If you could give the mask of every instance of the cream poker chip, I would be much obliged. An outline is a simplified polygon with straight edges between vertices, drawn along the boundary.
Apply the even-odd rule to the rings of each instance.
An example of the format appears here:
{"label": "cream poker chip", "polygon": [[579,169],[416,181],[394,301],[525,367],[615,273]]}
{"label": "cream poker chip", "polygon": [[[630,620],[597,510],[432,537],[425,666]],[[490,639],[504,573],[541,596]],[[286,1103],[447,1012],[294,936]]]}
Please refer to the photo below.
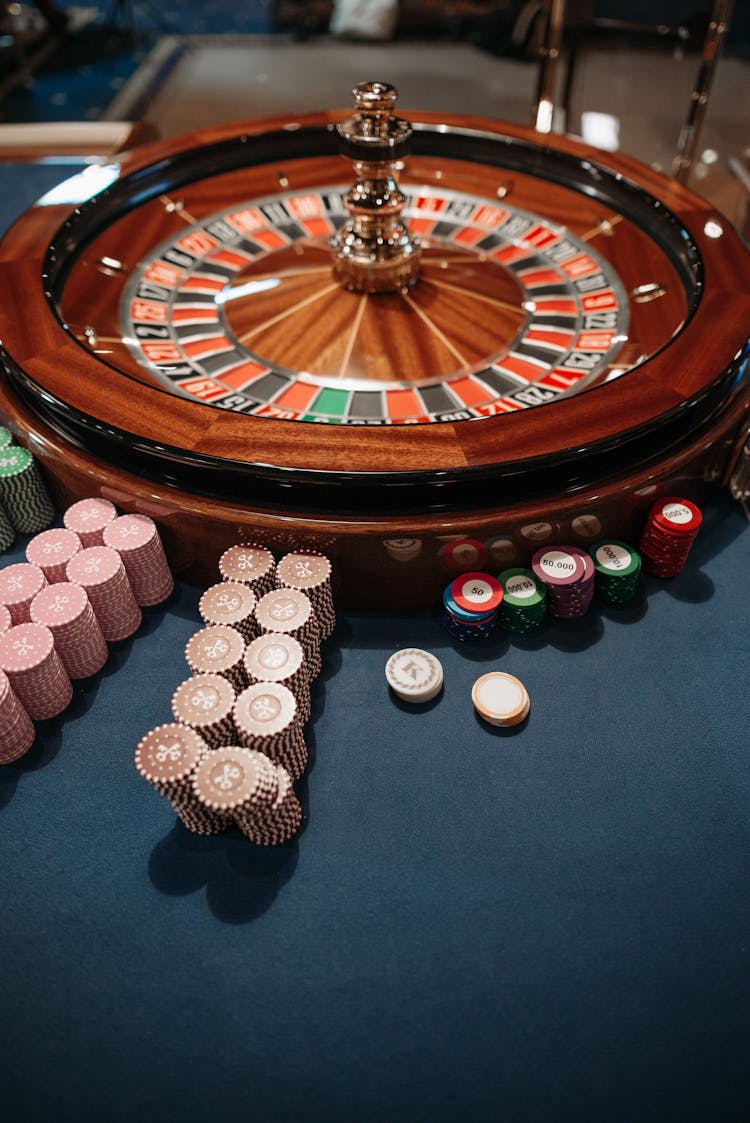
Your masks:
{"label": "cream poker chip", "polygon": [[394,653],[386,663],[385,674],[387,682],[396,695],[403,700],[414,703],[428,702],[437,696],[443,686],[443,669],[439,660],[429,652],[415,648],[405,648]]}
{"label": "cream poker chip", "polygon": [[472,702],[477,713],[488,723],[501,727],[507,727],[519,724],[527,717],[530,709],[530,700],[527,690],[521,681],[514,676],[504,672],[490,672],[477,679],[472,689]]}

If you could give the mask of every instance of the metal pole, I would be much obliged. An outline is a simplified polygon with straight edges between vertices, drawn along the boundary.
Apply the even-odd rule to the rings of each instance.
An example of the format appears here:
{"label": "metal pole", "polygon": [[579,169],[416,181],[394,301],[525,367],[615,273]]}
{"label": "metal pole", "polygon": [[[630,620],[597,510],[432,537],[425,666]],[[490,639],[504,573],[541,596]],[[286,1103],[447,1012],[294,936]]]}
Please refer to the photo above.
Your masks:
{"label": "metal pole", "polygon": [[705,38],[701,62],[692,93],[688,115],[679,137],[676,156],[673,165],[673,174],[678,181],[683,182],[687,180],[695,158],[700,131],[702,127],[710,94],[711,86],[718,58],[727,32],[733,9],[733,0],[715,0],[708,29]]}
{"label": "metal pole", "polygon": [[547,134],[553,131],[555,111],[555,80],[557,65],[559,60],[566,6],[565,0],[545,0],[546,22],[544,41],[541,48],[541,63],[532,123],[537,132]]}

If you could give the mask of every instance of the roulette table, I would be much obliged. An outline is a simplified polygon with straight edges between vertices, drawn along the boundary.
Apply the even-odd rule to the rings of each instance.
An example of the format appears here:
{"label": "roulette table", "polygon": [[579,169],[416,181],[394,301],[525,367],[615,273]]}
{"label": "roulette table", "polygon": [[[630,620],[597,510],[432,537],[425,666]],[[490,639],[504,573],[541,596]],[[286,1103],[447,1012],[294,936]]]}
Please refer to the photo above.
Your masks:
{"label": "roulette table", "polygon": [[[444,581],[446,563],[528,549],[523,529],[545,523],[564,535],[583,517],[619,537],[638,532],[656,489],[700,498],[710,484],[727,480],[747,431],[747,326],[750,319],[750,256],[729,222],[693,193],[629,160],[484,119],[418,114],[409,125],[393,114],[395,95],[368,108],[367,97],[385,85],[370,82],[353,118],[340,113],[226,126],[144,148],[86,169],[42,198],[4,238],[0,266],[5,292],[2,331],[6,387],[2,413],[33,436],[62,503],[98,491],[157,518],[176,572],[203,583],[216,553],[248,533],[271,548],[324,547],[336,563],[342,602],[357,606],[430,604]],[[379,213],[408,233],[414,263],[383,292],[368,287],[377,269],[370,261],[351,285],[342,264],[347,227],[375,222]],[[390,245],[391,228],[370,230],[370,242]]]}
{"label": "roulette table", "polygon": [[[597,605],[581,620],[549,621],[531,637],[494,633],[486,643],[455,644],[442,628],[436,598],[424,607],[339,610],[306,732],[312,763],[299,786],[305,824],[293,843],[266,851],[234,833],[208,839],[191,835],[134,771],[133,750],[146,729],[168,719],[170,696],[185,674],[184,645],[200,624],[197,586],[180,578],[170,601],[147,612],[133,638],[113,645],[104,671],[76,687],[72,704],[61,717],[39,723],[37,743],[23,759],[0,770],[3,895],[3,1102],[8,1120],[252,1118],[266,1121],[421,1120],[745,1120],[748,1102],[747,892],[750,773],[746,751],[750,541],[744,509],[719,488],[704,498],[702,528],[682,574],[668,582],[645,576],[637,599],[619,608]],[[3,390],[16,436],[28,442],[61,503],[101,487],[132,508],[164,513],[166,488],[138,461],[123,469],[111,451],[116,425],[98,441],[80,427],[97,412],[76,407],[74,372],[64,389],[19,354],[16,372]],[[433,651],[444,665],[444,689],[421,708],[392,697],[383,669],[392,652],[410,645]],[[532,699],[528,720],[511,730],[494,729],[474,716],[471,684],[494,669],[518,676]],[[48,197],[79,168],[44,164],[6,166],[0,218],[5,229],[38,198]],[[711,450],[696,456],[697,435],[667,451],[668,479],[703,485]],[[198,519],[230,502],[181,476],[175,487]],[[183,401],[209,442],[212,418],[245,421],[170,393],[176,413]],[[696,426],[726,472],[729,437],[714,438],[722,407]],[[560,513],[540,498],[522,505],[549,518],[592,511],[572,487]],[[432,511],[421,537],[453,541],[458,516]],[[440,422],[416,426],[355,426],[357,432],[440,432]],[[199,541],[174,530],[172,560],[180,564]],[[715,380],[730,411],[741,407],[720,364]],[[636,489],[662,484],[663,459],[643,470]],[[70,352],[86,370],[92,402],[99,386],[78,341]],[[51,316],[42,336],[54,348],[64,328]],[[7,288],[5,294],[19,308],[28,277]],[[22,561],[25,541],[21,535],[3,562]],[[205,557],[206,576],[215,577],[217,551]],[[51,381],[35,399],[34,375]],[[540,418],[555,405],[516,412]],[[155,372],[139,366],[155,394]],[[344,429],[315,423],[315,434]]]}

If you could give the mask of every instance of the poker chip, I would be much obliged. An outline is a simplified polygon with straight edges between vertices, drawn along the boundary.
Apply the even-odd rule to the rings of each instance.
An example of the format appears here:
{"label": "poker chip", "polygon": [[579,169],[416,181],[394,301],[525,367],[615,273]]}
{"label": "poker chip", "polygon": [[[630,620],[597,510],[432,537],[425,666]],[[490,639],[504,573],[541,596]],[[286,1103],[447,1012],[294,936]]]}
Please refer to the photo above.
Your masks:
{"label": "poker chip", "polygon": [[193,791],[199,803],[213,811],[229,812],[233,817],[271,806],[278,795],[278,775],[274,766],[264,754],[242,746],[226,745],[206,754],[197,767],[192,780]]}
{"label": "poker chip", "polygon": [[644,571],[656,577],[668,578],[678,575],[683,568],[701,525],[702,517],[700,509],[689,500],[675,497],[659,498],[651,507],[639,546]]}
{"label": "poker chip", "polygon": [[491,635],[496,622],[498,607],[502,600],[502,589],[496,579],[487,574],[475,570],[455,579],[444,589],[442,601],[444,610],[443,625],[452,637],[462,642],[471,641],[487,638]]}
{"label": "poker chip", "polygon": [[604,539],[590,546],[589,553],[595,565],[595,587],[597,597],[606,603],[614,605],[624,604],[633,599],[638,589],[642,563],[639,553],[629,544],[615,539]]}
{"label": "poker chip", "polygon": [[294,636],[300,643],[304,651],[311,681],[317,677],[321,670],[320,633],[316,617],[310,599],[302,591],[290,588],[280,588],[265,594],[258,602],[255,615],[261,634],[284,633]]}
{"label": "poker chip", "polygon": [[201,596],[198,607],[201,617],[206,625],[228,625],[234,627],[248,643],[257,636],[259,629],[255,614],[257,598],[251,587],[240,582],[227,580],[209,587]]}
{"label": "poker chip", "polygon": [[417,648],[403,648],[391,655],[385,666],[385,676],[389,686],[400,700],[416,704],[429,702],[438,695],[443,685],[444,677],[442,664],[433,653]]}
{"label": "poker chip", "polygon": [[303,591],[310,599],[317,618],[320,631],[321,640],[327,639],[334,630],[336,620],[331,585],[332,566],[329,559],[317,551],[287,553],[277,564],[275,578],[277,587],[287,587]]}
{"label": "poker chip", "polygon": [[292,636],[282,633],[269,633],[253,640],[246,648],[244,654],[244,665],[248,685],[263,682],[278,682],[287,687],[293,694],[297,703],[301,723],[305,725],[309,720],[311,712],[311,700],[309,676],[301,644]]}
{"label": "poker chip", "polygon": [[8,676],[0,670],[0,765],[11,763],[26,754],[34,743],[36,732],[32,721],[12,688]]}
{"label": "poker chip", "polygon": [[10,431],[4,427],[0,427],[0,451],[7,449],[13,442],[13,437]]}
{"label": "poker chip", "polygon": [[573,533],[580,539],[589,541],[600,538],[602,533],[602,524],[600,519],[596,515],[590,514],[582,514],[573,518],[570,525]]}
{"label": "poker chip", "polygon": [[142,620],[141,610],[135,598],[121,558],[118,552],[106,546],[95,546],[82,549],[67,563],[66,572],[68,581],[82,586],[86,591],[90,602],[105,639],[109,642],[116,642],[129,637],[138,629]]}
{"label": "poker chip", "polygon": [[150,730],[141,739],[135,751],[135,766],[140,774],[156,791],[170,799],[192,795],[192,777],[198,765],[209,750],[207,742],[194,730],[180,723],[164,723]]}
{"label": "poker chip", "polygon": [[0,603],[0,636],[9,630],[13,623],[10,611],[4,604]]}
{"label": "poker chip", "polygon": [[541,520],[521,526],[517,532],[517,540],[524,550],[535,550],[546,544],[552,544],[558,537],[561,531],[560,523]]}
{"label": "poker chip", "polygon": [[185,650],[186,660],[193,674],[206,673],[215,673],[227,678],[237,692],[242,690],[247,681],[244,663],[245,640],[237,630],[227,625],[209,625],[189,638]]}
{"label": "poker chip", "polygon": [[92,497],[78,501],[65,511],[63,517],[64,526],[78,535],[83,548],[104,545],[104,530],[117,516],[117,510],[113,503],[103,497]]}
{"label": "poker chip", "polygon": [[30,622],[30,606],[38,592],[47,585],[47,580],[42,570],[37,566],[30,563],[15,563],[0,570],[0,601],[9,611],[13,625]]}
{"label": "poker chip", "polygon": [[126,514],[113,519],[103,530],[104,545],[117,551],[121,558],[137,604],[142,607],[149,607],[163,602],[173,592],[174,582],[156,524],[149,516],[141,514]]}
{"label": "poker chip", "polygon": [[175,719],[198,732],[211,747],[234,743],[236,735],[232,718],[232,710],[236,695],[234,689],[227,679],[215,673],[205,673],[192,676],[179,684],[172,697],[172,711]]}
{"label": "poker chip", "polygon": [[259,682],[248,687],[237,697],[233,710],[233,719],[239,741],[242,745],[261,751],[274,761],[283,765],[295,781],[301,776],[308,764],[308,753],[303,734],[301,718],[294,695],[284,684],[270,682]]}
{"label": "poker chip", "polygon": [[0,452],[0,501],[12,526],[17,532],[34,534],[48,528],[55,518],[55,510],[34,459],[26,448],[10,446]]}
{"label": "poker chip", "polygon": [[86,678],[98,672],[106,663],[108,656],[107,645],[85,590],[82,586],[67,582],[57,582],[45,587],[34,597],[30,609],[31,620],[48,628],[52,634],[56,650],[70,679],[75,680]]}
{"label": "poker chip", "polygon": [[547,590],[545,584],[529,569],[521,567],[514,567],[503,571],[498,575],[498,580],[504,592],[503,600],[498,615],[498,624],[505,630],[519,634],[529,634],[538,629],[545,619],[547,607]]}
{"label": "poker chip", "polygon": [[224,581],[237,581],[248,585],[259,598],[273,589],[275,581],[275,559],[270,550],[258,544],[251,543],[232,546],[222,554],[219,560],[219,572]]}
{"label": "poker chip", "polygon": [[489,562],[494,567],[504,568],[510,566],[517,559],[518,553],[518,548],[511,537],[499,535],[488,540],[485,544]]}
{"label": "poker chip", "polygon": [[510,727],[521,723],[528,715],[530,708],[530,701],[528,693],[522,682],[514,676],[504,672],[489,672],[476,680],[472,688],[472,702],[477,713],[487,722],[497,727]]}
{"label": "poker chip", "polygon": [[188,796],[173,798],[169,801],[174,811],[185,827],[193,833],[206,836],[212,836],[223,832],[233,824],[232,815],[212,810],[202,805],[192,791]]}
{"label": "poker chip", "polygon": [[0,667],[6,674],[12,688],[29,717],[34,721],[47,719],[58,715],[68,706],[72,698],[72,685],[54,645],[53,635],[47,627],[34,623],[25,623],[14,626],[0,638]]}
{"label": "poker chip", "polygon": [[590,606],[593,597],[595,576],[595,567],[589,555],[579,547],[568,545],[541,547],[534,553],[531,563],[532,572],[547,588],[549,614],[559,619],[571,619],[583,616]]}
{"label": "poker chip", "polygon": [[66,571],[67,564],[83,547],[77,534],[65,528],[51,528],[32,537],[26,547],[26,557],[28,562],[41,568],[49,584],[67,581]]}
{"label": "poker chip", "polygon": [[15,540],[15,531],[8,515],[0,503],[0,551],[4,551],[10,548],[13,544]]}

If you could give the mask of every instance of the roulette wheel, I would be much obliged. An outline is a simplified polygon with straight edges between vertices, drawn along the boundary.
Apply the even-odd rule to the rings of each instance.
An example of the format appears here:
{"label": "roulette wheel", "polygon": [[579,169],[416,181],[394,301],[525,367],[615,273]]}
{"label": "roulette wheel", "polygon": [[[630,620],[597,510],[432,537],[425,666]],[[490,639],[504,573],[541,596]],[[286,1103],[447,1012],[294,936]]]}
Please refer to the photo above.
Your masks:
{"label": "roulette wheel", "polygon": [[395,90],[368,82],[355,90],[355,111],[239,123],[144,146],[62,183],[22,216],[0,246],[3,381],[0,402],[3,420],[35,451],[61,504],[95,493],[157,519],[175,571],[202,584],[212,581],[220,552],[241,539],[277,549],[321,548],[335,561],[341,603],[373,607],[433,603],[449,572],[525,562],[539,543],[636,534],[656,493],[699,496],[710,485],[727,481],[747,433],[750,254],[727,220],[690,190],[623,156],[487,119],[411,112],[408,123],[395,114]]}

